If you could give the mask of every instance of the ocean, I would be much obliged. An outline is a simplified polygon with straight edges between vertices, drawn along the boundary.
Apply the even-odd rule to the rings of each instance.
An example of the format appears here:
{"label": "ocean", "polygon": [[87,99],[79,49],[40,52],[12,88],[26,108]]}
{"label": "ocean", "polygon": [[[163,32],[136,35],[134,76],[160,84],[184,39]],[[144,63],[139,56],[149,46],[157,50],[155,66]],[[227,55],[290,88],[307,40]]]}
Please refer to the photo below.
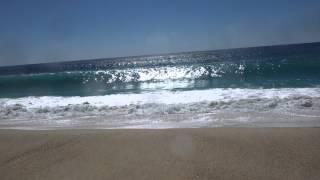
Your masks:
{"label": "ocean", "polygon": [[113,58],[75,61],[57,63],[35,64],[5,67],[0,67],[0,128],[13,129],[52,129],[85,128],[185,128],[210,127],[320,127],[320,43],[299,44],[222,50],[179,53],[157,55]]}

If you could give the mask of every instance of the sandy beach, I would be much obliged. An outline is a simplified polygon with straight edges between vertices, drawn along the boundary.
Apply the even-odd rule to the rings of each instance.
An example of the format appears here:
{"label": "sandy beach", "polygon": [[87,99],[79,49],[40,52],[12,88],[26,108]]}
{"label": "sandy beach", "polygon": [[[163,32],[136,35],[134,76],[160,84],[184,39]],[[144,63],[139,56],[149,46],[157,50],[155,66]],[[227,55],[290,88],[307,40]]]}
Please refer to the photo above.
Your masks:
{"label": "sandy beach", "polygon": [[197,179],[269,179],[285,179],[296,180],[301,179],[315,180],[320,178],[320,128],[209,128],[207,129],[179,129],[157,130],[67,130],[45,131],[0,130],[0,179],[5,180],[26,179],[68,180],[97,179],[168,179],[180,180]]}

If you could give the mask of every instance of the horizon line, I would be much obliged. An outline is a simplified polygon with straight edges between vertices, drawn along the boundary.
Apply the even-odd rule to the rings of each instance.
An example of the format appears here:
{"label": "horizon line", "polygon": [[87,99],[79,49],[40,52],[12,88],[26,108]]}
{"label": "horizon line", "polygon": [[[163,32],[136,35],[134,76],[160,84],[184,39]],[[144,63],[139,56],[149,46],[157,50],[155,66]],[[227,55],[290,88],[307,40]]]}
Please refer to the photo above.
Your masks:
{"label": "horizon line", "polygon": [[123,56],[105,57],[90,58],[86,59],[70,60],[53,62],[37,63],[30,63],[24,64],[10,65],[0,66],[0,68],[4,68],[24,66],[40,65],[51,64],[70,63],[76,62],[87,61],[104,60],[113,59],[132,58],[142,57],[161,56],[174,55],[186,53],[206,52],[211,51],[216,51],[237,50],[243,49],[258,48],[270,47],[281,46],[300,45],[307,44],[315,44],[320,43],[320,41],[315,41],[313,42],[302,42],[298,43],[278,44],[266,45],[250,46],[240,47],[226,48],[206,50],[197,50],[183,51],[175,52],[161,53],[147,54]]}

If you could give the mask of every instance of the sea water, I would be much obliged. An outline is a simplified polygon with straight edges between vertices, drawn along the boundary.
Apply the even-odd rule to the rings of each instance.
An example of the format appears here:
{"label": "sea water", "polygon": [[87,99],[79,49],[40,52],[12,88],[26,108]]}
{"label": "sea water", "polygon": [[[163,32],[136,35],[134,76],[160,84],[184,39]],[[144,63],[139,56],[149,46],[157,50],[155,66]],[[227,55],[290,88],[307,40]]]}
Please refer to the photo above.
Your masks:
{"label": "sea water", "polygon": [[6,67],[0,67],[0,128],[33,129],[82,128],[181,128],[234,126],[257,127],[297,127],[306,126],[316,127],[320,126],[320,43],[260,47],[157,55],[73,61],[58,63],[36,64]]}

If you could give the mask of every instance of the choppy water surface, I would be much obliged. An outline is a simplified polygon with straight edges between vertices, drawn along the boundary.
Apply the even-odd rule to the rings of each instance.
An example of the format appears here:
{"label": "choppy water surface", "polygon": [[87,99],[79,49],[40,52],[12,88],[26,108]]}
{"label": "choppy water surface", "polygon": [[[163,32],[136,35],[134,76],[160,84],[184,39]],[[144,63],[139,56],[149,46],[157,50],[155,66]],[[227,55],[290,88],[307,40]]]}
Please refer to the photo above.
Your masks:
{"label": "choppy water surface", "polygon": [[231,126],[320,126],[320,107],[319,103],[320,93],[320,43],[239,49],[216,51],[209,51],[163,55],[77,61],[62,63],[43,64],[7,67],[0,67],[0,128],[37,128],[41,129],[60,128],[135,128],[206,127]]}

